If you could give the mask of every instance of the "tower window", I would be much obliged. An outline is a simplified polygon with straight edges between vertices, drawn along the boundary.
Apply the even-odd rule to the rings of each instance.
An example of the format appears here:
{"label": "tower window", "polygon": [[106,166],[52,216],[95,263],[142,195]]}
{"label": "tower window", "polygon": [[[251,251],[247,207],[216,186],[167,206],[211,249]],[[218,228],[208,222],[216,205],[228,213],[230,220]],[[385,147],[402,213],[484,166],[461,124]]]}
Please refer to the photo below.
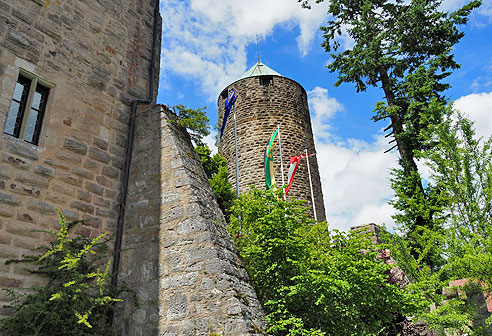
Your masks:
{"label": "tower window", "polygon": [[8,134],[35,145],[39,143],[41,128],[45,112],[49,91],[49,84],[45,85],[42,80],[34,76],[21,72],[16,83],[13,96],[5,125],[4,133]]}
{"label": "tower window", "polygon": [[273,76],[261,76],[259,77],[260,85],[263,86],[273,86]]}
{"label": "tower window", "polygon": [[222,99],[226,99],[228,96],[228,92],[227,88],[225,89],[221,92],[221,97]]}

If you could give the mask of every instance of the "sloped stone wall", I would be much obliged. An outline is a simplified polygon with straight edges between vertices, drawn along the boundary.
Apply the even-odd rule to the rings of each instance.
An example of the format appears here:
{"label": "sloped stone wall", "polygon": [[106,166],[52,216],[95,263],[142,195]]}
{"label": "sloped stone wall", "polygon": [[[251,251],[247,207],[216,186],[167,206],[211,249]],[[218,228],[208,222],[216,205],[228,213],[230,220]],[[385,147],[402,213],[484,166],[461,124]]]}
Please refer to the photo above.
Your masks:
{"label": "sloped stone wall", "polygon": [[163,106],[144,106],[138,110],[135,143],[129,189],[129,194],[123,239],[123,246],[120,282],[126,282],[136,291],[142,307],[133,313],[130,297],[125,303],[123,317],[117,321],[123,335],[208,335],[210,330],[226,335],[256,335],[263,325],[262,310],[239,259],[232,240],[226,231],[225,223],[197,155],[186,132],[171,121],[176,117]]}

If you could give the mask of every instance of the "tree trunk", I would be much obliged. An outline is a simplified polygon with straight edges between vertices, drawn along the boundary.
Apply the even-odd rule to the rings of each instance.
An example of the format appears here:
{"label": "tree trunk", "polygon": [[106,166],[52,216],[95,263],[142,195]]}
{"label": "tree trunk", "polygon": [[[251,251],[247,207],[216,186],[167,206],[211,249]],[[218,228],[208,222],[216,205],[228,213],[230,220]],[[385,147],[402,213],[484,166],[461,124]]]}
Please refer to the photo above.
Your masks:
{"label": "tree trunk", "polygon": [[[394,133],[397,146],[401,159],[403,163],[404,170],[407,172],[418,172],[418,168],[414,159],[413,151],[408,144],[399,137],[404,131],[403,127],[403,123],[400,114],[397,112],[391,112],[389,116],[391,121],[392,127]],[[396,105],[395,102],[395,97],[391,87],[389,78],[385,69],[382,66],[379,70],[380,77],[385,94],[388,106]],[[419,187],[423,192],[423,187],[420,181]]]}

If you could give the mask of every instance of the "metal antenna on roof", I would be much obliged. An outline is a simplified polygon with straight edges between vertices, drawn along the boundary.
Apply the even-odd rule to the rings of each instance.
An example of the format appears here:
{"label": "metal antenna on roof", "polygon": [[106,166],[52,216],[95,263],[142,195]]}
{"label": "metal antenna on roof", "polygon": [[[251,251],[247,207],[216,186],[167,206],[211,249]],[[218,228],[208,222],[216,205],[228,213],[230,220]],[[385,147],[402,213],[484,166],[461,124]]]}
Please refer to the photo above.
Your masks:
{"label": "metal antenna on roof", "polygon": [[258,36],[256,33],[256,41],[257,47],[257,51],[258,65],[260,62],[259,49]]}

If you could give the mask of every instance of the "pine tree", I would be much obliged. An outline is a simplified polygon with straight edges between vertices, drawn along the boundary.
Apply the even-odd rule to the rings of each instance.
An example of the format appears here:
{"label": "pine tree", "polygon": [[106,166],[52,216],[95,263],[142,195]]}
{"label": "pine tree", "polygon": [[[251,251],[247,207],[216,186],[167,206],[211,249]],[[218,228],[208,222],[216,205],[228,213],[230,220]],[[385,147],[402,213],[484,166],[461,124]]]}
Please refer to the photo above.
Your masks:
{"label": "pine tree", "polygon": [[[369,87],[381,87],[384,93],[385,101],[376,102],[374,121],[389,120],[390,124],[387,128],[394,137],[395,147],[399,152],[401,168],[395,171],[393,181],[396,197],[394,207],[401,212],[395,219],[411,233],[421,229],[438,230],[441,219],[440,214],[442,206],[438,187],[424,186],[416,161],[422,153],[435,145],[431,133],[434,126],[439,125],[449,110],[444,92],[450,86],[443,80],[459,67],[452,53],[452,48],[464,35],[457,27],[466,23],[471,12],[481,4],[481,0],[473,0],[458,10],[450,13],[439,11],[442,0],[331,0],[328,9],[330,19],[325,27],[321,27],[325,41],[321,44],[334,60],[327,67],[332,72],[338,72],[337,86],[343,83],[355,83],[357,93],[364,91]],[[340,51],[340,37],[346,32],[355,44],[351,49]],[[310,7],[310,0],[298,0],[305,7]],[[317,4],[325,0],[316,0]]]}

